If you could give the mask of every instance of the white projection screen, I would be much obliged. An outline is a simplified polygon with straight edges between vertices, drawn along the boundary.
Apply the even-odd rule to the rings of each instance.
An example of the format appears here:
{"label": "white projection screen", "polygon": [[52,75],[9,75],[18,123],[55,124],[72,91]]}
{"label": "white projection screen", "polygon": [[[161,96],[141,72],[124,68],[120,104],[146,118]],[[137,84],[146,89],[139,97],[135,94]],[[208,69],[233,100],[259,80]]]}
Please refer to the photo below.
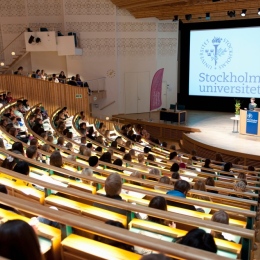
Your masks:
{"label": "white projection screen", "polygon": [[189,95],[198,96],[210,96],[233,97],[260,97],[260,50],[259,46],[260,42],[260,27],[249,27],[245,28],[225,29],[203,30],[194,30],[190,32],[190,49],[189,72]]}

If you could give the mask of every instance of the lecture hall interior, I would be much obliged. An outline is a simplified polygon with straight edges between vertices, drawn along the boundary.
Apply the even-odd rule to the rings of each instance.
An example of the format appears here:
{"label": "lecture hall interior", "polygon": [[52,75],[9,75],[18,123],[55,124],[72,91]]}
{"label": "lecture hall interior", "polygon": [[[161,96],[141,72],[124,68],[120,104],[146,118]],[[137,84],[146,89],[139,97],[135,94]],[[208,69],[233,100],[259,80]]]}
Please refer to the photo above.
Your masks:
{"label": "lecture hall interior", "polygon": [[204,260],[223,260],[227,259],[260,260],[259,218],[260,160],[259,140],[260,136],[260,109],[260,76],[259,72],[260,0],[29,0],[0,0],[0,225],[0,258],[14,260],[131,260],[167,260],[171,259]]}

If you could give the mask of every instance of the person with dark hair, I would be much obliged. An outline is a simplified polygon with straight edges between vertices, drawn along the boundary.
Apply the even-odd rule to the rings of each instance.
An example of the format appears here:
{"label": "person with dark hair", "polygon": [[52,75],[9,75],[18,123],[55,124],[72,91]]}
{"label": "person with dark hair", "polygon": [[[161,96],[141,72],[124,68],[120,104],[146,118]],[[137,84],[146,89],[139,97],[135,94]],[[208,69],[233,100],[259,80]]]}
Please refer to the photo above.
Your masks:
{"label": "person with dark hair", "polygon": [[89,166],[93,167],[97,168],[95,167],[98,167],[99,164],[99,160],[97,156],[90,156],[89,159],[88,164],[89,162]]}
{"label": "person with dark hair", "polygon": [[123,160],[125,160],[131,162],[132,160],[132,158],[130,154],[128,153],[123,156]]}
{"label": "person with dark hair", "polygon": [[192,247],[206,251],[214,253],[218,252],[217,251],[217,247],[215,243],[214,239],[212,235],[207,233],[203,230],[198,228],[196,228],[191,230],[183,237],[182,237],[178,243],[184,245]]}
{"label": "person with dark hair", "polygon": [[34,230],[29,224],[24,221],[20,220],[10,220],[0,225],[0,256],[13,260],[42,260],[43,258],[42,256],[38,239]]}
{"label": "person with dark hair", "polygon": [[101,146],[99,146],[94,150],[101,153],[102,153],[102,149],[103,150]]}
{"label": "person with dark hair", "polygon": [[107,162],[108,163],[112,163],[111,157],[111,153],[107,152],[103,153],[99,159],[99,161]]}
{"label": "person with dark hair", "polygon": [[177,172],[173,172],[171,177],[173,178],[171,179],[175,179],[179,180],[180,178],[180,174]]}
{"label": "person with dark hair", "polygon": [[[166,193],[168,195],[177,197],[186,198],[186,196],[188,192],[190,189],[190,185],[187,181],[183,180],[179,180],[175,182],[174,186],[174,190],[171,190]],[[167,201],[167,204],[173,206],[187,209],[192,210],[196,210],[194,206],[195,205],[191,205],[179,202],[173,201]]]}
{"label": "person with dark hair", "polygon": [[21,155],[25,156],[24,155],[24,151],[22,142],[16,142],[12,144],[12,151],[19,151]]}
{"label": "person with dark hair", "polygon": [[[164,197],[160,196],[157,196],[152,199],[151,200],[148,206],[148,207],[165,211],[167,211],[167,203]],[[168,222],[163,219],[157,218],[158,217],[148,216],[147,220],[153,222],[160,224],[167,225],[168,225]]]}
{"label": "person with dark hair", "polygon": [[[117,248],[119,248],[132,252],[134,252],[134,247],[131,245],[130,245],[120,242],[113,240],[112,239],[99,236],[96,236],[95,239],[96,240],[105,244],[107,244],[113,246]],[[112,220],[109,220],[105,222],[105,223],[112,226],[125,229],[125,228],[121,222]],[[120,230],[119,231],[120,233]]]}
{"label": "person with dark hair", "polygon": [[123,165],[123,161],[119,158],[118,158],[114,160],[113,164],[118,166],[122,166]]}
{"label": "person with dark hair", "polygon": [[151,254],[147,255],[145,255],[139,260],[171,260],[170,258],[162,254]]}
{"label": "person with dark hair", "polygon": [[[232,163],[230,162],[226,162],[228,163],[225,163],[223,170],[224,172],[228,172],[233,173],[231,170],[232,166]],[[229,175],[222,173],[220,173],[221,176],[232,177],[234,177],[234,175]]]}
{"label": "person with dark hair", "polygon": [[27,176],[29,175],[30,171],[28,163],[24,161],[19,161],[14,167],[13,171],[20,173]]}
{"label": "person with dark hair", "polygon": [[170,171],[174,173],[178,173],[179,171],[179,164],[175,163],[173,163],[170,169]]}
{"label": "person with dark hair", "polygon": [[40,118],[36,118],[34,122],[35,123],[32,129],[36,134],[40,135],[44,132],[45,132],[44,128],[43,127],[42,119]]}
{"label": "person with dark hair", "polygon": [[[204,181],[200,180],[197,180],[194,185],[193,188],[195,190],[202,191],[206,192],[207,191],[206,188]],[[194,194],[193,193],[192,198],[194,198],[202,200],[211,201],[210,197],[202,195]]]}
{"label": "person with dark hair", "polygon": [[220,153],[216,153],[215,156],[215,161],[220,162],[224,162],[222,155]]}
{"label": "person with dark hair", "polygon": [[86,135],[89,139],[94,140],[96,139],[96,133],[94,132],[94,128],[92,127],[91,126],[88,130],[88,134]]}
{"label": "person with dark hair", "polygon": [[125,147],[120,147],[119,150],[120,151],[124,153],[125,153],[126,150]]}
{"label": "person with dark hair", "polygon": [[145,154],[148,154],[151,150],[152,149],[146,146],[145,148],[144,146],[144,150],[143,150]]}
{"label": "person with dark hair", "polygon": [[192,150],[191,153],[191,157],[192,155],[191,160],[196,161],[198,161],[197,156],[196,158],[197,154],[196,150]]}
{"label": "person with dark hair", "polygon": [[81,122],[83,123],[80,123],[79,128],[79,132],[83,135],[85,136],[87,133],[87,126],[85,122]]}
{"label": "person with dark hair", "polygon": [[177,152],[171,152],[169,156],[169,160],[174,161],[172,160],[177,160],[177,156],[178,156]]}
{"label": "person with dark hair", "polygon": [[[212,177],[208,177],[205,181],[205,185],[214,187],[215,186],[215,182],[213,178]],[[207,192],[216,193],[217,193],[219,192],[215,190],[211,190],[210,188],[207,188]]]}
{"label": "person with dark hair", "polygon": [[15,75],[22,75],[23,69],[23,67],[21,66],[19,67],[18,67],[17,71],[14,72]]}

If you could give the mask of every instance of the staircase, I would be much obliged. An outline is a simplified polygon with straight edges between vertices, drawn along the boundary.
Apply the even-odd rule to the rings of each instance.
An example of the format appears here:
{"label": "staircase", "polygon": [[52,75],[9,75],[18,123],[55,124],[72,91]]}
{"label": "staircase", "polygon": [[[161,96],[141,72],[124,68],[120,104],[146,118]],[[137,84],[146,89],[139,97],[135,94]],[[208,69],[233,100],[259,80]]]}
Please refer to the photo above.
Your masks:
{"label": "staircase", "polygon": [[24,34],[25,30],[22,32],[12,40],[9,44],[5,46],[3,50],[0,51],[0,58],[2,55],[3,59],[4,60],[0,60],[0,74],[4,74],[8,72],[12,72],[12,70],[15,64],[20,60],[25,57],[28,53],[26,51],[24,38]]}

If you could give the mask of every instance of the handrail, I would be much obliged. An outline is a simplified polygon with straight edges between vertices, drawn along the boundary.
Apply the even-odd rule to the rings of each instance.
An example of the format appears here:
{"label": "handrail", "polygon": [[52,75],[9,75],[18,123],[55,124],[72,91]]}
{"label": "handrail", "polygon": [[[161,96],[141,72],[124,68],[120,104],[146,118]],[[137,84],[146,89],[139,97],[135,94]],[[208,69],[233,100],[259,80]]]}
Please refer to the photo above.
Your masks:
{"label": "handrail", "polygon": [[13,42],[23,34],[26,30],[26,29],[22,32],[9,43],[0,53],[0,56]]}
{"label": "handrail", "polygon": [[52,220],[83,230],[88,230],[92,233],[110,238],[112,238],[117,241],[124,242],[130,244],[152,249],[159,252],[163,252],[167,255],[180,259],[195,260],[206,260],[210,259],[215,260],[221,259],[224,260],[228,260],[231,258],[220,256],[216,254],[190,247],[175,243],[171,243],[154,238],[131,232],[123,229],[118,232],[118,227],[111,226],[96,220],[90,219],[86,220],[84,217],[75,215],[70,213],[64,212],[61,215],[59,211],[53,210],[41,205],[37,205],[35,202],[26,201],[26,204],[24,199],[16,198],[11,197],[10,195],[2,194],[0,199],[1,203],[24,211],[35,215],[39,215]]}
{"label": "handrail", "polygon": [[101,110],[102,110],[115,103],[116,101],[115,100],[111,102],[100,109]]}

